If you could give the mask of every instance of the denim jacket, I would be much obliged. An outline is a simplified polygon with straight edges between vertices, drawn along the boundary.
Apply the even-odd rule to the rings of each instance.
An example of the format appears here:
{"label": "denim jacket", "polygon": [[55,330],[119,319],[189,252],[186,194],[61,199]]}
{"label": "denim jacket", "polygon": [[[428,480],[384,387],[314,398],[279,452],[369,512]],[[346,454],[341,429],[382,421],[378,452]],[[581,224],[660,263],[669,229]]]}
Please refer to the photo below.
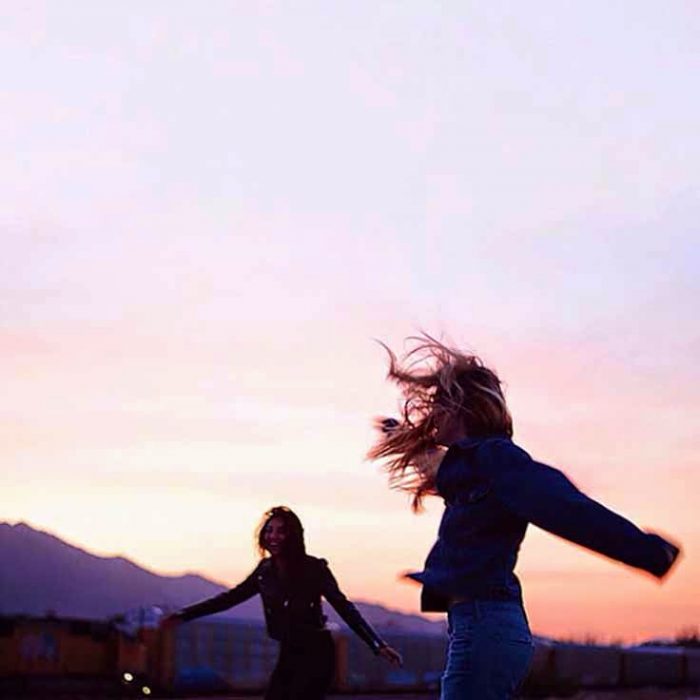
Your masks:
{"label": "denim jacket", "polygon": [[341,591],[330,569],[326,560],[307,555],[294,580],[285,582],[279,575],[271,559],[263,558],[250,575],[237,586],[214,597],[189,606],[178,612],[175,616],[184,622],[226,610],[258,594],[262,599],[267,630],[270,637],[281,642],[295,644],[311,638],[317,633],[325,629],[326,618],[321,608],[321,595],[329,602],[348,625],[370,648],[376,654],[386,644],[365,620],[355,606]]}
{"label": "denim jacket", "polygon": [[519,549],[529,522],[566,539],[618,561],[660,577],[668,571],[678,550],[656,534],[643,532],[630,522],[583,494],[561,471],[537,462],[504,435],[461,440],[450,447],[440,465],[436,480],[437,489],[445,504],[437,539],[428,556],[423,571],[407,575],[423,584],[421,607],[423,611],[446,611],[450,597],[492,600],[521,600],[520,582],[514,572]]}

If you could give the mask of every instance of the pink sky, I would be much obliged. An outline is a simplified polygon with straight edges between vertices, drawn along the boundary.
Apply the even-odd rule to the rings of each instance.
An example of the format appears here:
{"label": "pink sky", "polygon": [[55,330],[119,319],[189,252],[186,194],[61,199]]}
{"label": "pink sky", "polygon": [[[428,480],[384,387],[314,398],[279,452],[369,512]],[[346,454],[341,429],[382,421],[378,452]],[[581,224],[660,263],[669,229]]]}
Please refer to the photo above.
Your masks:
{"label": "pink sky", "polygon": [[519,442],[537,458],[563,468],[585,491],[646,527],[658,528],[683,542],[686,558],[664,586],[532,530],[519,564],[533,628],[543,634],[639,639],[700,624],[697,506],[698,466],[698,182],[700,101],[687,82],[700,69],[695,43],[700,18],[690,6],[638,3],[632,24],[628,12],[601,2],[564,8],[552,3],[546,15],[480,3],[445,4],[440,13],[425,5],[311,3],[304,17],[281,2],[260,6],[153,2],[134,13],[128,4],[99,9],[87,2],[66,8],[33,0],[13,10],[2,28],[3,64],[13,66],[0,117],[2,151],[16,156],[1,163],[0,353],[1,519],[32,523],[98,553],[122,553],[159,572],[195,571],[232,584],[254,565],[251,533],[262,511],[279,502],[294,506],[306,523],[310,550],[329,559],[349,595],[416,612],[418,591],[396,580],[399,572],[420,567],[435,534],[441,508],[436,500],[420,518],[411,515],[405,496],[390,492],[378,466],[364,462],[373,414],[395,410],[397,396],[384,381],[385,360],[373,337],[400,347],[402,338],[422,327],[479,351],[505,379]]}

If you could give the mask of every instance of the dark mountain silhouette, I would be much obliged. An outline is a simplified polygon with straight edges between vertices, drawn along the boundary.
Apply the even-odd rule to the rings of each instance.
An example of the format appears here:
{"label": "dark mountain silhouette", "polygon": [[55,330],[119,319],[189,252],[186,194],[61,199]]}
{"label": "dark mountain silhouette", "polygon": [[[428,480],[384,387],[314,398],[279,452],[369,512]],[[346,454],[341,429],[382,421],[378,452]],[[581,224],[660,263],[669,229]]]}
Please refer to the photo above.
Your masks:
{"label": "dark mountain silhouette", "polygon": [[[13,615],[22,614],[35,616],[44,615],[49,611],[60,617],[103,619],[134,609],[153,605],[174,609],[224,591],[226,587],[198,575],[166,576],[149,571],[122,557],[99,557],[67,543],[55,536],[21,523],[14,525],[0,522],[0,614]],[[416,634],[443,634],[444,626],[415,615],[406,615],[374,604],[356,603],[359,609],[372,624],[381,629]],[[256,597],[220,615],[230,619],[262,621],[260,598]],[[334,610],[327,610],[331,621],[340,622]]]}

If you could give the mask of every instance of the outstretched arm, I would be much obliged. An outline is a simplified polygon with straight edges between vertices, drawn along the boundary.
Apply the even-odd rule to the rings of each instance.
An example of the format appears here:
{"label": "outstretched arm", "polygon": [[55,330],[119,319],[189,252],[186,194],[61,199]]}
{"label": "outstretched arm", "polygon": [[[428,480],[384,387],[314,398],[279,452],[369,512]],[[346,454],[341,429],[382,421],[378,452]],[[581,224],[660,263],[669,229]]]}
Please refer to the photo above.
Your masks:
{"label": "outstretched arm", "polygon": [[171,616],[176,621],[187,621],[226,610],[247,600],[259,592],[257,576],[258,571],[257,567],[245,580],[235,587],[213,597],[186,607]]}
{"label": "outstretched arm", "polygon": [[326,561],[321,558],[321,586],[322,594],[346,623],[370,648],[376,654],[382,656],[392,663],[398,665],[402,663],[401,655],[385,642],[362,616],[355,606],[342,592]]}
{"label": "outstretched arm", "polygon": [[655,534],[642,531],[632,523],[582,493],[561,471],[534,461],[527,453],[508,441],[500,440],[488,446],[493,485],[496,495],[506,507],[530,522],[552,533],[633,567],[644,570],[660,579],[668,572],[680,551],[678,547]]}

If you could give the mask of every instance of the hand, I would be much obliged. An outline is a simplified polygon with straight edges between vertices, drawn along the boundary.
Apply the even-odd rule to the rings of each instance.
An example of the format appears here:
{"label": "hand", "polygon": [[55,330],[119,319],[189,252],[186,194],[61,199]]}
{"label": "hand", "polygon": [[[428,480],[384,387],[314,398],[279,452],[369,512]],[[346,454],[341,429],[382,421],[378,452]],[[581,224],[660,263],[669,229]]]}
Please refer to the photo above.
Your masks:
{"label": "hand", "polygon": [[380,648],[378,654],[390,663],[395,666],[399,667],[403,665],[403,660],[401,654],[394,649],[390,646],[387,645]]}
{"label": "hand", "polygon": [[666,540],[664,543],[664,549],[668,559],[668,567],[661,578],[665,578],[676,563],[679,559],[682,552],[681,548],[675,544]]}
{"label": "hand", "polygon": [[392,417],[380,417],[375,419],[374,424],[375,428],[386,435],[390,435],[395,432],[400,428],[400,421]]}

